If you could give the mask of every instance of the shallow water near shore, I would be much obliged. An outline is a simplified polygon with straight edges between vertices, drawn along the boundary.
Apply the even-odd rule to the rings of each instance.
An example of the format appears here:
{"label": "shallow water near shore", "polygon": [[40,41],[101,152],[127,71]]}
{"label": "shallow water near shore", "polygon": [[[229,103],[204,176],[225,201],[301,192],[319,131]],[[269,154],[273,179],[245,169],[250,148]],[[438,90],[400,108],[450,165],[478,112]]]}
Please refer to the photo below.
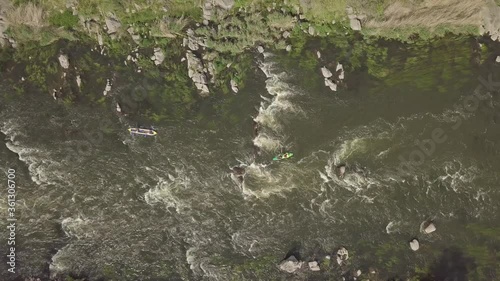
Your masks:
{"label": "shallow water near shore", "polygon": [[[0,129],[6,140],[0,150],[2,171],[14,166],[18,177],[18,259],[20,276],[42,276],[71,274],[106,280],[290,280],[291,276],[278,270],[277,264],[290,252],[297,251],[304,261],[321,260],[322,272],[298,274],[296,280],[336,280],[359,269],[367,276],[372,269],[374,280],[411,276],[438,261],[446,249],[457,247],[456,257],[470,257],[477,268],[468,275],[475,280],[494,280],[500,269],[492,262],[497,255],[491,249],[499,246],[498,184],[500,132],[498,92],[480,89],[482,96],[474,110],[459,110],[455,105],[465,106],[480,83],[478,77],[500,81],[499,66],[494,63],[493,49],[477,64],[469,46],[474,39],[446,38],[432,47],[410,48],[396,43],[382,42],[387,48],[386,59],[362,61],[359,67],[339,54],[326,52],[313,68],[303,59],[272,51],[255,55],[256,64],[239,94],[215,97],[198,103],[187,119],[152,122],[159,134],[154,139],[128,136],[127,128],[145,120],[134,115],[123,116],[116,113],[113,106],[63,105],[54,101],[48,94],[34,91],[14,99],[2,93]],[[409,159],[417,147],[414,141],[431,139],[435,129],[441,129],[448,139],[423,158],[423,163],[403,170],[400,158]],[[319,68],[324,65],[334,65],[340,60],[346,69],[346,79],[335,93],[326,88]],[[333,253],[343,245],[350,253],[349,264],[340,268]],[[136,86],[117,73],[119,83],[111,99]],[[427,220],[434,220],[438,231],[427,235],[420,233],[420,224]],[[242,183],[230,175],[230,168],[237,165],[245,166],[246,174]],[[287,161],[273,162],[272,157],[283,150],[294,151],[294,158]],[[422,247],[414,253],[407,244],[415,236]],[[347,164],[345,178],[337,177],[336,165]],[[253,120],[259,124],[258,135],[252,135]],[[327,254],[333,256],[331,266],[324,261]],[[311,47],[305,53],[314,56],[317,50]],[[6,209],[6,199],[3,195],[1,211]],[[331,51],[338,47],[322,43]]]}

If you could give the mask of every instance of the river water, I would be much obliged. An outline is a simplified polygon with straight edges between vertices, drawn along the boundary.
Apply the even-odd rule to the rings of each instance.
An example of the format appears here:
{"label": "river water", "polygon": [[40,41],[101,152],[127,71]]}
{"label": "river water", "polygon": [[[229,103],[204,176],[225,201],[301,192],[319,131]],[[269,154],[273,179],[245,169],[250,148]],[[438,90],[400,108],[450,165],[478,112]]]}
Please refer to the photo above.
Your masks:
{"label": "river water", "polygon": [[[360,269],[364,277],[376,280],[411,276],[415,271],[433,264],[451,247],[476,264],[469,274],[480,280],[494,280],[500,270],[494,261],[499,244],[498,228],[500,192],[498,188],[500,131],[498,86],[489,93],[477,77],[499,81],[499,66],[494,63],[494,50],[490,49],[479,64],[474,61],[471,50],[453,52],[459,46],[474,40],[451,39],[423,54],[400,45],[391,47],[384,68],[389,74],[381,78],[374,77],[369,66],[350,67],[350,61],[343,61],[347,77],[337,92],[330,91],[323,83],[319,67],[335,62],[335,54],[324,54],[312,71],[286,54],[269,52],[255,55],[255,68],[248,76],[245,88],[235,95],[230,94],[231,103],[222,105],[221,96],[201,102],[193,114],[204,117],[154,123],[159,135],[154,138],[131,137],[126,130],[139,120],[117,114],[113,106],[62,105],[43,92],[31,91],[20,96],[2,94],[0,128],[5,140],[0,148],[2,172],[15,167],[17,178],[17,275],[5,275],[8,281],[16,277],[61,275],[85,276],[91,280],[336,280]],[[319,260],[322,271],[290,274],[279,271],[278,264],[292,251],[304,261]],[[342,246],[349,250],[350,258],[343,267],[337,266],[335,252]],[[282,150],[293,151],[296,156],[288,161],[272,162],[271,158]],[[417,141],[431,140],[436,133],[445,141],[429,143],[427,154],[418,149]],[[430,234],[421,233],[421,222],[433,220],[438,230]],[[230,168],[238,165],[246,169],[243,183],[230,173]],[[121,90],[132,87],[123,78],[110,99],[120,95]],[[408,244],[412,238],[419,238],[420,249],[413,253]],[[347,167],[344,179],[337,176],[336,166],[343,164]],[[6,214],[6,192],[2,187],[1,211]],[[258,134],[254,136],[252,119],[259,124]],[[331,264],[327,265],[326,255],[331,255]]]}

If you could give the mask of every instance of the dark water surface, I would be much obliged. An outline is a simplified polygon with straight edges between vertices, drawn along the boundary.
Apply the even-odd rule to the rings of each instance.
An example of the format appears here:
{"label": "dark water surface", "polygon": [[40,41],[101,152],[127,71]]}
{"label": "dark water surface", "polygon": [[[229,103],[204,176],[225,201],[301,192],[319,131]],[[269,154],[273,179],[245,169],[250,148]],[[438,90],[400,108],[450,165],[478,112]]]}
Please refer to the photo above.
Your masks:
{"label": "dark water surface", "polygon": [[[495,280],[499,269],[495,260],[500,244],[499,213],[500,128],[498,92],[479,89],[482,99],[471,99],[480,77],[500,81],[492,50],[482,63],[475,64],[468,40],[447,40],[424,52],[391,45],[384,64],[354,68],[345,60],[346,80],[335,94],[324,86],[319,67],[336,60],[334,54],[325,54],[315,70],[303,69],[285,54],[269,53],[255,58],[259,66],[249,77],[245,88],[236,95],[227,96],[229,103],[214,98],[201,104],[189,120],[156,122],[158,136],[152,139],[128,136],[127,128],[139,121],[116,114],[113,106],[64,106],[45,93],[31,92],[15,98],[2,93],[0,127],[5,140],[0,150],[2,172],[15,166],[18,178],[18,267],[22,276],[46,276],[51,273],[88,276],[92,280],[239,280],[338,280],[344,271],[360,269],[366,277],[370,269],[375,270],[374,280],[408,276],[433,264],[449,248],[456,247],[453,257],[469,256],[477,268],[468,275],[473,280]],[[325,255],[332,254],[332,264],[318,273],[302,273],[294,277],[279,271],[277,265],[292,249],[299,250],[302,260],[324,259]],[[401,170],[400,156],[407,160],[418,149],[414,141],[430,139],[435,129],[441,129],[447,139],[426,156],[422,164]],[[340,269],[333,254],[342,245],[350,251],[350,264]],[[229,168],[236,165],[246,166],[245,181],[241,184],[230,175]],[[293,151],[296,156],[289,161],[275,162],[269,160],[282,149]],[[420,223],[434,219],[438,231],[427,235],[420,233]],[[414,253],[407,242],[416,236],[420,239],[421,249]],[[335,166],[347,163],[345,179],[336,177]],[[477,102],[477,108],[461,111],[454,106]],[[252,136],[252,116],[260,125],[259,136]],[[0,209],[6,214],[6,193],[2,192]],[[120,84],[113,95],[133,85]],[[254,158],[254,145],[260,148],[261,154]]]}

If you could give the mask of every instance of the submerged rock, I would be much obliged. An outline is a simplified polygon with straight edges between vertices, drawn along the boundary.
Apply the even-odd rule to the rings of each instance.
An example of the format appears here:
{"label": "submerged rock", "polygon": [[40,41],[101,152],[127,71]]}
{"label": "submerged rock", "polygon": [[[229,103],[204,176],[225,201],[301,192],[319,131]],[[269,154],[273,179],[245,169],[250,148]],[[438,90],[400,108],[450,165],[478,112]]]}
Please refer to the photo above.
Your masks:
{"label": "submerged rock", "polygon": [[413,251],[417,251],[419,248],[419,241],[416,239],[412,239],[410,242],[410,247]]}
{"label": "submerged rock", "polygon": [[58,58],[60,64],[62,68],[67,69],[69,68],[69,61],[68,56],[64,54],[60,54]]}
{"label": "submerged rock", "polygon": [[287,259],[281,262],[281,263],[279,266],[280,270],[290,273],[293,273],[302,267],[303,263],[302,261],[298,261],[293,255]]}
{"label": "submerged rock", "polygon": [[308,263],[309,269],[312,271],[320,271],[320,268],[317,261],[312,261]]}
{"label": "submerged rock", "polygon": [[345,173],[346,169],[346,166],[345,165],[341,165],[339,166],[338,167],[338,172],[339,178],[344,178]]}

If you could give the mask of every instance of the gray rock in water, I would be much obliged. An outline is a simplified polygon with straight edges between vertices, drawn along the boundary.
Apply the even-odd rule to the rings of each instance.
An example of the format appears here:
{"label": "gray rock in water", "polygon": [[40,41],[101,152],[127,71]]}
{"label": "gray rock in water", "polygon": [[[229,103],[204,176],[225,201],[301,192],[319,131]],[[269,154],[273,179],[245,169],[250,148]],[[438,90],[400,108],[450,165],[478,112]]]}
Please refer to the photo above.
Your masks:
{"label": "gray rock in water", "polygon": [[309,269],[312,271],[320,271],[320,268],[317,261],[312,261],[308,263]]}
{"label": "gray rock in water", "polygon": [[343,80],[344,78],[344,70],[342,64],[338,63],[336,67],[336,72],[339,73],[338,76],[339,74],[338,78],[339,80]]}
{"label": "gray rock in water", "polygon": [[340,266],[341,265],[346,261],[349,259],[348,252],[344,247],[341,247],[337,252],[337,262]]}
{"label": "gray rock in water", "polygon": [[413,251],[417,251],[419,248],[419,241],[416,239],[412,239],[410,242],[410,247]]}
{"label": "gray rock in water", "polygon": [[121,23],[116,19],[111,17],[107,17],[105,20],[106,25],[107,29],[107,33],[110,34],[116,33],[121,27]]}
{"label": "gray rock in water", "polygon": [[280,265],[279,266],[280,270],[283,271],[290,273],[293,273],[302,267],[303,263],[302,261],[299,262],[294,256],[290,256],[287,260],[282,261]]}
{"label": "gray rock in water", "polygon": [[332,72],[328,69],[326,67],[322,67],[321,70],[322,74],[324,77],[325,78],[329,78],[333,76]]}
{"label": "gray rock in water", "polygon": [[336,91],[337,89],[337,84],[334,83],[334,82],[329,79],[325,78],[325,86],[329,87],[332,91]]}
{"label": "gray rock in water", "polygon": [[58,58],[60,64],[62,68],[67,69],[69,68],[69,61],[68,56],[64,54],[60,54]]}
{"label": "gray rock in water", "polygon": [[436,227],[435,227],[434,223],[430,222],[424,230],[424,233],[428,234],[433,232],[436,231]]}
{"label": "gray rock in water", "polygon": [[239,89],[238,90],[238,86],[235,80],[231,79],[230,82],[231,88],[234,93],[238,93]]}
{"label": "gray rock in water", "polygon": [[80,75],[77,75],[76,78],[76,82],[78,87],[80,88],[81,86],[81,81],[82,83]]}

